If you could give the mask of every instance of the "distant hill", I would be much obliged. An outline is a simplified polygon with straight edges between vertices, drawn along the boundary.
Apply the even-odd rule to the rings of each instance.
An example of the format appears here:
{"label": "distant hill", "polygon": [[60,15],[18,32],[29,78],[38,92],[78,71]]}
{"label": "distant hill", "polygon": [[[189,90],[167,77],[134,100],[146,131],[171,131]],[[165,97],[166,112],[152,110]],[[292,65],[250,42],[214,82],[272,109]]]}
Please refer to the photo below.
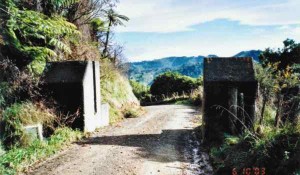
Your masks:
{"label": "distant hill", "polygon": [[263,52],[260,50],[252,50],[248,51],[243,51],[233,56],[236,57],[251,57],[257,62],[259,62],[259,55]]}
{"label": "distant hill", "polygon": [[[129,63],[129,78],[137,81],[146,85],[151,85],[154,79],[159,75],[165,72],[170,71],[175,71],[187,76],[194,77],[192,78],[197,78],[203,74],[203,61],[206,56],[198,56],[188,57],[184,56],[182,57],[170,57],[148,61],[137,62]],[[253,57],[255,61],[259,60],[258,56],[262,52],[258,50],[252,50],[250,51],[243,51],[233,56],[236,57]],[[219,57],[216,55],[209,55],[206,57],[212,58]]]}
{"label": "distant hill", "polygon": [[176,71],[182,74],[187,75],[193,77],[200,77],[198,76],[202,74],[202,67],[204,56],[199,56],[195,57],[169,57],[150,61],[146,61],[131,63],[129,65],[129,79],[133,79],[146,85],[147,85],[151,84],[155,77],[159,76],[158,75],[168,71]]}

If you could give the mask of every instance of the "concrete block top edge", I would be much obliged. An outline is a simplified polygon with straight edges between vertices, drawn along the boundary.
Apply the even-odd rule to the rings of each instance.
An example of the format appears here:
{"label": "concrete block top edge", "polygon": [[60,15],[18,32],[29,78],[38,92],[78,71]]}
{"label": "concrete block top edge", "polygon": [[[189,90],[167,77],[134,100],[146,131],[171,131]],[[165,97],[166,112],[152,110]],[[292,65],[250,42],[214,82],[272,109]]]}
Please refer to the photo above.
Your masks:
{"label": "concrete block top edge", "polygon": [[251,57],[205,57],[204,59],[205,63],[207,61],[211,61],[216,60],[214,61],[223,60],[235,60],[240,61],[253,62],[253,58]]}
{"label": "concrete block top edge", "polygon": [[256,82],[254,69],[253,62],[253,58],[249,57],[220,57],[216,58],[204,58],[204,82]]}
{"label": "concrete block top edge", "polygon": [[65,65],[72,64],[86,64],[90,62],[100,62],[98,61],[48,61],[47,64],[67,64]]}
{"label": "concrete block top edge", "polygon": [[65,82],[72,83],[79,83],[83,81],[86,69],[87,69],[89,62],[90,64],[94,62],[95,62],[97,66],[99,65],[99,61],[63,61],[59,62],[47,62],[46,65],[43,75],[44,84],[45,83],[67,83]]}

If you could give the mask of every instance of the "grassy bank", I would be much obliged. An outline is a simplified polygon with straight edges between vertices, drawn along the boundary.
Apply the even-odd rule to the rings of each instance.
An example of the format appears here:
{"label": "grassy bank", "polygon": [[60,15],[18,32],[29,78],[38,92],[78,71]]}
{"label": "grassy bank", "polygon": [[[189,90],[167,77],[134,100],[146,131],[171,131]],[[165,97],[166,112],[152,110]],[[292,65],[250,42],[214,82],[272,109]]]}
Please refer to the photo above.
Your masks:
{"label": "grassy bank", "polygon": [[128,113],[139,113],[143,110],[140,107],[140,103],[133,93],[129,82],[127,78],[123,75],[120,72],[110,61],[106,60],[101,60],[101,87],[102,103],[108,103],[110,106],[110,123],[115,123],[119,121],[128,116]]}
{"label": "grassy bank", "polygon": [[29,145],[25,147],[14,147],[1,156],[0,163],[0,174],[7,175],[16,174],[19,172],[25,171],[29,167],[37,161],[48,157],[56,153],[72,143],[73,142],[79,140],[83,135],[81,132],[72,130],[68,128],[58,128],[52,136],[44,141],[37,140],[33,142]]}
{"label": "grassy bank", "polygon": [[215,146],[210,149],[210,153],[216,170],[216,174],[230,174],[237,171],[239,174],[248,169],[251,173],[266,171],[266,174],[278,175],[282,174],[287,175],[296,175],[300,174],[300,126],[287,125],[281,128],[275,128],[273,125],[275,116],[269,115],[273,113],[269,107],[265,115],[266,119],[264,124],[255,126],[255,132],[247,132],[239,136],[235,136],[225,135],[224,144]]}

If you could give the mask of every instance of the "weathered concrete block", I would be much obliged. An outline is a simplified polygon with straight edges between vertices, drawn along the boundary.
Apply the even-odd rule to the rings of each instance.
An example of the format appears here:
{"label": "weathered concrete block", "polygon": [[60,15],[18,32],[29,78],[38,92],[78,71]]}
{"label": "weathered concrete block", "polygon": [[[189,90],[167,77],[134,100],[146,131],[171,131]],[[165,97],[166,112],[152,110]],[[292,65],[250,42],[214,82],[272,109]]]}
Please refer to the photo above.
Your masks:
{"label": "weathered concrete block", "polygon": [[40,139],[38,140],[43,140],[43,132],[42,125],[40,124],[34,124],[36,125],[31,125],[25,126],[23,127],[26,135],[30,137],[31,140]]}
{"label": "weathered concrete block", "polygon": [[250,129],[252,129],[255,118],[255,101],[257,94],[257,83],[254,72],[252,58],[204,58],[204,92],[203,107],[204,139],[210,141],[216,141],[222,139],[224,132],[231,134],[237,134],[242,132],[244,126]]}
{"label": "weathered concrete block", "polygon": [[61,107],[61,110],[66,114],[79,114],[78,118],[74,121],[73,126],[74,128],[78,128],[86,132],[91,132],[95,130],[102,122],[101,112],[101,108],[100,101],[101,103],[100,86],[100,67],[99,62],[95,61],[89,61],[85,62],[81,61],[71,61],[67,62],[48,62],[44,74],[44,88],[50,96],[54,98],[58,102]]}
{"label": "weathered concrete block", "polygon": [[100,127],[103,126],[108,126],[109,124],[109,112],[110,108],[109,104],[102,104],[101,107],[101,123]]}

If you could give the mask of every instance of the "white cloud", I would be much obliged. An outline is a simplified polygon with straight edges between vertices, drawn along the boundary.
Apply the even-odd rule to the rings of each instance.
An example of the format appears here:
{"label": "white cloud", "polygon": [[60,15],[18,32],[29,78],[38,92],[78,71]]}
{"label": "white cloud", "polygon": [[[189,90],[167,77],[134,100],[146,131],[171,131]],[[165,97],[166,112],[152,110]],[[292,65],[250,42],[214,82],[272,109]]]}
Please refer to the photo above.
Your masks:
{"label": "white cloud", "polygon": [[128,45],[125,45],[125,51],[127,56],[130,61],[135,61],[148,60],[172,56],[196,56],[201,55],[206,56],[210,54],[215,54],[219,56],[223,56],[227,57],[232,56],[236,54],[241,51],[257,49],[263,50],[269,47],[274,49],[283,47],[282,42],[287,38],[295,39],[296,41],[300,41],[300,27],[294,26],[289,26],[284,29],[277,28],[271,31],[265,30],[251,31],[248,36],[238,35],[234,36],[234,33],[222,38],[211,36],[206,37],[208,38],[185,38],[179,43],[177,39],[173,42],[168,40],[163,42],[157,41],[156,37],[150,41],[146,41],[142,44],[134,42]]}
{"label": "white cloud", "polygon": [[291,29],[292,36],[293,34],[294,36],[295,37],[300,38],[300,27],[298,27]]}
{"label": "white cloud", "polygon": [[119,5],[118,10],[121,13],[130,17],[130,21],[125,25],[128,27],[121,27],[116,30],[119,32],[158,32],[162,33],[186,31],[193,30],[192,26],[217,19],[224,18],[238,21],[242,24],[258,26],[261,25],[281,25],[300,24],[300,13],[299,9],[300,5],[300,0],[288,0],[279,2],[278,0],[267,0],[262,2],[258,0],[244,1],[220,0],[203,1],[195,0],[184,0],[186,1],[178,0],[122,0]]}
{"label": "white cloud", "polygon": [[[154,46],[156,45],[141,48],[125,47],[128,56],[130,61],[134,61],[149,60],[155,59],[172,56],[196,56],[201,55],[206,56],[210,54],[215,54],[219,56],[228,57],[232,56],[236,54],[241,51],[247,50],[258,49],[264,49],[270,46],[269,42],[273,42],[273,46],[280,47],[283,40],[277,39],[268,38],[268,41],[262,39],[258,40],[248,40],[236,42],[230,42],[230,47],[228,47],[228,43],[216,43],[218,44],[212,42],[208,43],[188,43],[190,44],[183,43],[171,45],[164,45]],[[139,50],[139,49],[143,49],[143,51],[138,53],[134,51]],[[159,49],[156,48],[159,47]]]}
{"label": "white cloud", "polygon": [[284,36],[286,36],[286,38],[295,39],[296,41],[300,41],[300,26],[298,25],[296,26],[283,26],[280,28],[279,29]]}
{"label": "white cloud", "polygon": [[[126,25],[126,27],[118,27],[117,32],[123,36],[131,35],[119,40],[125,43],[125,55],[132,61],[146,60],[171,56],[192,56],[214,54],[221,56],[231,56],[243,50],[260,49],[264,49],[268,47],[275,48],[282,47],[282,41],[288,38],[294,39],[300,42],[300,0],[250,0],[248,1],[242,0],[145,0],[121,0],[117,10],[121,13],[130,17],[130,21]],[[225,31],[218,35],[221,26],[215,26],[210,29],[202,30],[201,26],[205,26],[207,22],[216,20],[218,19],[227,19],[229,24],[232,20],[231,26],[237,26],[233,30],[225,27]],[[142,32],[140,33],[122,33],[124,32]],[[183,35],[187,33],[192,33],[191,35]],[[195,34],[187,31],[195,31]],[[143,33],[145,32],[155,32],[153,33]],[[193,27],[197,24],[197,28]]]}

